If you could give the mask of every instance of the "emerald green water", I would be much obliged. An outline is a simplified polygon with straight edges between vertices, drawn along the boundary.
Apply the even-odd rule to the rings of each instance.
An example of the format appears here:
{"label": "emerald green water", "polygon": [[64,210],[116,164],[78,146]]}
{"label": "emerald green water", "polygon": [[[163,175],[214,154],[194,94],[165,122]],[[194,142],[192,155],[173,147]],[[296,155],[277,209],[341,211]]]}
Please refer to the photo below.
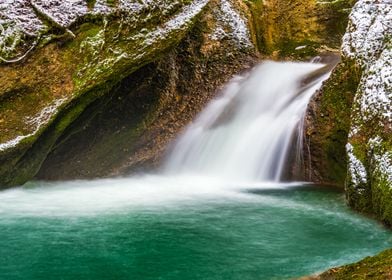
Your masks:
{"label": "emerald green water", "polygon": [[219,182],[208,183],[194,178],[161,178],[152,176],[143,178],[60,183],[56,184],[34,183],[22,188],[0,192],[0,279],[288,279],[321,271],[331,267],[355,261],[392,246],[392,234],[377,223],[354,213],[345,206],[343,194],[334,190],[310,186],[280,185],[271,184],[226,186]]}

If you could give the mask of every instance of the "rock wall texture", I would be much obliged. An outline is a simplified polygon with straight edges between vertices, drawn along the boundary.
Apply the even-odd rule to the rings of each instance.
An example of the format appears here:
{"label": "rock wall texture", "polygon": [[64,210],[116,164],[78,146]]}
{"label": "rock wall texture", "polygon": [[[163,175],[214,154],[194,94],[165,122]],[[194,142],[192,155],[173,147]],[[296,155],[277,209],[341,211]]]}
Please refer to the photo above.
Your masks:
{"label": "rock wall texture", "polygon": [[392,69],[391,64],[392,40],[392,1],[358,1],[351,12],[347,31],[343,38],[342,51],[342,62],[334,71],[331,78],[316,95],[309,108],[307,124],[308,141],[307,146],[311,151],[310,155],[307,160],[307,178],[321,182],[342,184],[346,181],[346,191],[349,204],[356,209],[376,216],[387,224],[392,224],[392,156]]}
{"label": "rock wall texture", "polygon": [[350,11],[355,1],[353,0],[326,1],[304,0],[296,0],[292,1],[282,0],[250,0],[248,1],[254,19],[253,23],[255,31],[257,44],[260,50],[264,53],[274,58],[283,59],[298,59],[311,58],[317,55],[324,50],[338,50],[341,43],[341,38],[345,31]]}
{"label": "rock wall texture", "polygon": [[[55,142],[65,129],[92,101],[101,96],[116,83],[137,69],[151,61],[178,43],[186,34],[208,1],[147,1],[142,3],[122,1],[111,4],[104,1],[89,5],[84,1],[12,1],[1,4],[1,24],[3,32],[0,55],[2,56],[0,92],[1,103],[0,112],[0,128],[2,132],[0,136],[0,164],[1,184],[5,185],[22,183],[38,170],[40,165]],[[30,151],[35,142],[52,123],[53,127],[45,141],[40,141],[33,156]],[[26,58],[22,63],[6,63],[19,61],[17,57]],[[53,123],[60,112],[61,120]],[[30,57],[24,55],[35,48]]]}
{"label": "rock wall texture", "polygon": [[384,1],[359,1],[355,6],[350,16],[350,21],[347,34],[343,37],[343,52],[345,56],[356,61],[362,70],[362,76],[355,97],[351,114],[351,124],[348,143],[346,147],[348,158],[348,170],[347,195],[350,205],[362,211],[374,213],[385,222],[392,225],[392,99],[392,1],[386,0]]}

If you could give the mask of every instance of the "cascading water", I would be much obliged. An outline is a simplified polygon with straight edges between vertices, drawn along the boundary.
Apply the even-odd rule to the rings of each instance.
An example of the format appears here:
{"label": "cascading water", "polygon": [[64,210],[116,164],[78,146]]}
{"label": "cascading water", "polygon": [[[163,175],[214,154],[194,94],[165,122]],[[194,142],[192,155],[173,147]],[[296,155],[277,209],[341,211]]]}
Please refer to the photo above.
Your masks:
{"label": "cascading water", "polygon": [[307,82],[314,72],[326,66],[322,64],[310,63],[275,62],[267,61],[254,69],[247,75],[235,78],[224,90],[222,96],[210,103],[207,107],[176,142],[165,166],[165,171],[170,174],[189,173],[201,175],[214,176],[230,180],[249,181],[280,181],[292,140],[293,135],[302,135],[304,113],[311,97],[330,74],[317,75]]}

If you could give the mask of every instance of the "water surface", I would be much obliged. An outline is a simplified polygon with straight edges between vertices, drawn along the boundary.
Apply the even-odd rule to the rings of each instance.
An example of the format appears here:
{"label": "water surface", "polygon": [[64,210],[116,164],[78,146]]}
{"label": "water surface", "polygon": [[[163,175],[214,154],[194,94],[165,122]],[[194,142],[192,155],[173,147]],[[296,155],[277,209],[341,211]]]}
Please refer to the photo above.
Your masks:
{"label": "water surface", "polygon": [[344,195],[334,190],[307,185],[266,183],[262,184],[229,183],[209,178],[145,176],[140,178],[100,180],[91,182],[41,183],[30,183],[27,187],[0,192],[0,279],[288,279],[321,271],[334,266],[356,261],[368,255],[376,253],[392,245],[392,235],[378,223],[353,213],[344,205]]}

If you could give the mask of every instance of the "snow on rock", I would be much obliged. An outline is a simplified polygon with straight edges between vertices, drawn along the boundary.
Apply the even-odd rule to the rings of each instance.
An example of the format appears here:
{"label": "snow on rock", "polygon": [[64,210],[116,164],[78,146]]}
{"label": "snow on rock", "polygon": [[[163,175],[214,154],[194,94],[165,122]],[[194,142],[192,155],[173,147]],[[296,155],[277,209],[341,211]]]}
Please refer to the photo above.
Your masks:
{"label": "snow on rock", "polygon": [[219,8],[216,12],[217,19],[216,28],[210,37],[213,40],[221,40],[227,38],[234,41],[239,47],[246,48],[252,48],[253,46],[250,37],[250,33],[248,27],[247,20],[239,14],[239,13],[228,0],[221,0],[220,3]]}
{"label": "snow on rock", "polygon": [[0,143],[0,152],[16,146],[23,140],[33,136],[38,133],[40,129],[50,121],[53,117],[53,116],[57,114],[58,110],[63,103],[67,100],[63,98],[55,100],[51,105],[46,107],[40,112],[35,116],[26,118],[25,122],[30,125],[33,130],[32,132],[24,135],[19,135],[13,139],[2,143]]}
{"label": "snow on rock", "polygon": [[[115,14],[121,14],[130,21],[136,21],[140,18],[146,21],[152,13],[158,11],[161,16],[166,16],[182,5],[184,1],[176,0],[167,1],[161,0],[157,1],[149,0],[140,1],[134,0],[118,0],[115,5],[109,3],[105,0],[97,0],[93,7],[88,7],[86,0],[2,0],[0,3],[0,56],[3,60],[13,58],[21,55],[35,43],[51,29],[50,24],[67,29],[79,19],[86,16],[103,17]],[[50,19],[51,23],[44,22]]]}
{"label": "snow on rock", "polygon": [[[9,62],[18,57],[23,57],[26,52],[31,50],[38,42],[46,36],[51,37],[52,28],[56,28],[56,35],[60,31],[72,33],[69,29],[83,17],[92,15],[94,19],[99,18],[103,23],[100,30],[95,34],[91,33],[79,45],[79,55],[84,58],[74,75],[79,77],[73,94],[64,99],[58,99],[51,104],[50,97],[44,108],[33,108],[29,116],[22,120],[24,125],[15,130],[12,135],[3,138],[0,144],[0,152],[16,146],[24,140],[40,133],[43,129],[57,114],[60,107],[69,102],[89,85],[96,85],[103,81],[106,81],[116,65],[125,72],[124,68],[130,66],[135,67],[143,64],[148,56],[150,60],[161,50],[180,40],[186,33],[197,16],[209,2],[209,0],[195,0],[191,1],[179,0],[119,0],[115,1],[97,0],[93,6],[88,6],[86,0],[0,0],[0,60]],[[111,20],[117,20],[120,25],[117,36],[105,31]],[[122,28],[128,32],[121,32]]]}
{"label": "snow on rock", "polygon": [[370,158],[371,163],[374,168],[373,172],[379,177],[379,179],[384,180],[388,182],[392,182],[392,151],[387,151],[383,146],[383,139],[379,136],[371,138],[368,142],[369,149],[368,154]]}
{"label": "snow on rock", "polygon": [[[349,161],[349,170],[351,174],[351,182],[356,188],[363,180],[354,174],[364,174],[364,164],[354,158],[355,148],[349,143],[360,142],[363,149],[371,149],[376,144],[381,147],[388,146],[386,142],[392,143],[390,132],[392,128],[392,0],[359,0],[354,7],[350,15],[347,31],[343,39],[342,52],[345,57],[355,60],[362,68],[362,77],[355,98],[352,111],[352,124],[347,149]],[[392,151],[384,151],[383,153],[369,154],[366,160],[374,164],[373,173],[380,173],[388,178],[392,188],[391,156]],[[381,133],[388,136],[383,138],[379,137],[366,140],[370,135]]]}
{"label": "snow on rock", "polygon": [[208,2],[208,0],[198,0],[200,1],[195,1],[189,5],[184,7],[182,11],[172,19],[165,23],[162,27],[158,26],[153,32],[149,32],[146,37],[145,41],[146,45],[150,45],[159,40],[168,36],[170,32],[174,30],[178,30],[183,29],[189,25],[192,21],[196,15],[198,15]]}
{"label": "snow on rock", "polygon": [[358,191],[358,192],[362,192],[363,190],[362,184],[366,184],[367,182],[367,174],[366,169],[362,163],[357,158],[354,154],[354,149],[353,147],[349,142],[346,146],[346,150],[348,155],[348,168],[350,177],[355,186]]}
{"label": "snow on rock", "polygon": [[[143,58],[147,56],[164,41],[174,37],[179,37],[179,34],[187,30],[195,18],[202,10],[208,4],[209,0],[196,0],[184,6],[180,9],[168,20],[160,25],[154,26],[151,29],[143,28],[132,33],[132,31],[127,37],[121,36],[123,41],[133,42],[133,44],[139,46],[131,53],[125,50],[123,45],[114,46],[108,50],[104,49],[105,41],[105,29],[102,30],[94,36],[90,37],[83,42],[80,47],[80,52],[92,55],[91,60],[87,63],[78,71],[77,75],[84,78],[85,81],[90,81],[95,79],[101,79],[101,75],[105,75],[115,64],[120,63],[125,60],[139,61],[142,62]],[[159,2],[155,2],[153,5],[163,11],[163,7],[158,6]],[[175,7],[171,5],[166,7],[169,10]],[[98,55],[102,52],[107,52],[102,57]],[[148,0],[143,3],[148,3]],[[79,86],[85,86],[83,84]]]}
{"label": "snow on rock", "polygon": [[374,156],[375,165],[376,167],[375,172],[378,172],[380,176],[388,182],[392,182],[392,152],[388,151],[383,154]]}
{"label": "snow on rock", "polygon": [[34,38],[38,37],[40,33],[44,31],[46,28],[42,21],[37,17],[28,1],[24,0],[2,0],[0,3],[0,56],[4,56],[7,57],[13,54],[22,41],[28,38]]}
{"label": "snow on rock", "polygon": [[361,0],[354,6],[350,16],[350,22],[346,33],[343,38],[343,45],[342,49],[344,54],[348,57],[354,58],[360,62],[364,66],[369,65],[375,61],[379,54],[385,47],[385,43],[386,35],[390,34],[392,26],[392,15],[391,11],[392,7],[392,0],[381,0],[377,1],[371,0]]}

